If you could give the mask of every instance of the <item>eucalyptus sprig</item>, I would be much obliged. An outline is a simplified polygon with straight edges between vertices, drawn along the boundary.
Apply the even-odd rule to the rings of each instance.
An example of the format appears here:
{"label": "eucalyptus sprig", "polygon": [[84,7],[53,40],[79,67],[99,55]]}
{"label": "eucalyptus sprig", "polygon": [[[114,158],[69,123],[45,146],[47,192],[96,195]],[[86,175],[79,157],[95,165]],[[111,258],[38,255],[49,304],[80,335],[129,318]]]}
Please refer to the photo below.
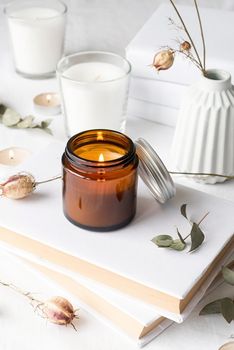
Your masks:
{"label": "eucalyptus sprig", "polygon": [[190,248],[188,252],[192,252],[200,247],[203,242],[205,238],[205,236],[203,232],[200,227],[200,225],[209,213],[206,213],[201,220],[197,223],[193,222],[188,218],[187,213],[187,204],[183,204],[180,208],[180,212],[183,217],[191,224],[191,228],[190,232],[187,236],[183,238],[177,227],[176,231],[177,230],[178,239],[173,239],[173,237],[169,235],[158,235],[154,237],[151,241],[159,247],[162,248],[169,248],[178,251],[182,251],[186,248],[187,244],[186,240],[190,239],[191,243]]}
{"label": "eucalyptus sprig", "polygon": [[47,119],[39,123],[35,123],[35,117],[31,115],[24,117],[22,117],[19,113],[12,109],[2,104],[0,104],[0,121],[3,125],[7,127],[11,127],[21,129],[33,129],[37,128],[42,130],[52,135],[52,132],[49,126],[51,122],[51,119]]}
{"label": "eucalyptus sprig", "polygon": [[[224,297],[225,298],[215,300],[208,304],[200,311],[199,315],[218,314],[222,314],[222,315],[227,322],[230,323],[234,320],[234,298]],[[222,274],[224,281],[228,284],[232,286],[234,286],[234,271],[227,267],[223,267],[222,270]],[[233,260],[231,264],[233,264],[234,262]]]}

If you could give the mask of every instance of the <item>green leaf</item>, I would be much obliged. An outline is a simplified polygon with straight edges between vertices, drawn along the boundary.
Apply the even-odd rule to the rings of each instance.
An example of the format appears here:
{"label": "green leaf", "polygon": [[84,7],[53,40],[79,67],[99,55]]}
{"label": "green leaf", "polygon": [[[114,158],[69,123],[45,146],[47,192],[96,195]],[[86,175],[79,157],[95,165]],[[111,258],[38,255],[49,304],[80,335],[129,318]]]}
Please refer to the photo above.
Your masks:
{"label": "green leaf", "polygon": [[200,311],[199,315],[216,314],[222,313],[221,312],[221,300],[223,299],[220,299],[216,300],[208,304]]}
{"label": "green leaf", "polygon": [[0,105],[0,115],[3,115],[5,112],[7,108],[5,105],[1,104]]}
{"label": "green leaf", "polygon": [[182,204],[184,205],[181,205],[180,209],[181,215],[183,215],[188,221],[187,214],[186,210],[187,208],[187,204]]}
{"label": "green leaf", "polygon": [[177,239],[173,241],[170,247],[170,248],[175,250],[180,251],[184,250],[186,246],[186,243],[184,243],[179,239]]}
{"label": "green leaf", "polygon": [[223,267],[222,270],[222,274],[225,281],[227,283],[233,286],[234,286],[234,271],[233,271],[227,267]]}
{"label": "green leaf", "polygon": [[193,223],[190,235],[191,237],[191,247],[189,252],[191,252],[197,249],[203,242],[205,238],[205,236],[202,231],[198,225],[199,224]]}
{"label": "green leaf", "polygon": [[48,119],[41,122],[41,128],[44,129],[48,128],[48,127],[51,123],[52,119]]}
{"label": "green leaf", "polygon": [[177,227],[177,234],[180,240],[183,244],[186,244],[185,240],[184,240],[179,231]]}
{"label": "green leaf", "polygon": [[173,241],[173,238],[169,235],[157,235],[159,236],[155,236],[151,241],[157,245],[159,247],[170,247]]}
{"label": "green leaf", "polygon": [[17,125],[17,128],[21,128],[22,129],[27,128],[31,128],[33,123],[34,117],[32,116],[28,116],[26,117],[20,121]]}
{"label": "green leaf", "polygon": [[223,316],[228,323],[231,323],[234,319],[234,304],[232,299],[230,298],[223,298],[221,301],[221,312]]}
{"label": "green leaf", "polygon": [[20,122],[21,120],[21,116],[15,111],[9,108],[7,108],[2,118],[2,122],[4,125],[9,127],[14,126]]}

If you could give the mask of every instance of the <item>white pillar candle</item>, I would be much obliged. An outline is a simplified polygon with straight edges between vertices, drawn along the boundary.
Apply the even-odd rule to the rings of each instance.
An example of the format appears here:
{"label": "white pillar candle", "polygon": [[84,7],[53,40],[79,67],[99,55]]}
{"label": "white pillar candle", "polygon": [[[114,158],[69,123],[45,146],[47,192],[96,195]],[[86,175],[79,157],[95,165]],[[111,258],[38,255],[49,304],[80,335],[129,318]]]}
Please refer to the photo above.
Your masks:
{"label": "white pillar candle", "polygon": [[124,131],[125,127],[127,98],[130,64],[123,58],[114,54],[102,52],[85,52],[66,57],[59,62],[58,69],[58,75],[60,82],[63,110],[65,115],[66,125],[68,136],[71,136],[79,132],[90,129],[100,128]]}
{"label": "white pillar candle", "polygon": [[55,72],[57,64],[63,53],[63,47],[65,27],[65,20],[66,6],[62,3],[56,0],[50,0],[48,1],[25,1],[18,3],[14,3],[5,8],[5,12],[8,19],[8,23],[12,44],[13,54],[16,71],[27,77],[46,77],[51,75]]}

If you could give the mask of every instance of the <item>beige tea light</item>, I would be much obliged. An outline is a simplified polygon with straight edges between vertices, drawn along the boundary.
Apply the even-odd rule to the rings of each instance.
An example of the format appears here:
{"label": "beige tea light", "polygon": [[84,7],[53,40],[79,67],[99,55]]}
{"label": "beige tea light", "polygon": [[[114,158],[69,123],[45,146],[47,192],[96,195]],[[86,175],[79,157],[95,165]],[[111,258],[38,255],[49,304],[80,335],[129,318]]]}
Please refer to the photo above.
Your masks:
{"label": "beige tea light", "polygon": [[56,115],[60,113],[61,111],[60,98],[58,93],[50,92],[45,92],[47,93],[42,93],[34,97],[33,102],[35,111],[41,114],[48,115]]}
{"label": "beige tea light", "polygon": [[24,162],[31,154],[32,153],[28,150],[23,148],[15,147],[10,147],[12,148],[8,148],[1,150],[0,151],[0,165],[9,166],[16,166]]}

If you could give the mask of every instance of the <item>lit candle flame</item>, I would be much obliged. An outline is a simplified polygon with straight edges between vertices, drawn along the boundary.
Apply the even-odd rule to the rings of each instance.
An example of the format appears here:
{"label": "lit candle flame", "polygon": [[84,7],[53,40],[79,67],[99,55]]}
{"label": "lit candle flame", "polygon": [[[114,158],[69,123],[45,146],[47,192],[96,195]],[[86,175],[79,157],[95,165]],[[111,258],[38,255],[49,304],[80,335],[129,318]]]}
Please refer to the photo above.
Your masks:
{"label": "lit candle flame", "polygon": [[104,162],[104,157],[102,153],[99,155],[99,157],[98,161],[100,162]]}
{"label": "lit candle flame", "polygon": [[47,104],[50,104],[52,97],[50,94],[47,94],[46,97]]}
{"label": "lit candle flame", "polygon": [[97,134],[97,139],[98,141],[102,141],[103,139],[103,135],[101,131],[98,131]]}
{"label": "lit candle flame", "polygon": [[14,151],[13,150],[9,150],[9,159],[12,160],[14,159]]}

